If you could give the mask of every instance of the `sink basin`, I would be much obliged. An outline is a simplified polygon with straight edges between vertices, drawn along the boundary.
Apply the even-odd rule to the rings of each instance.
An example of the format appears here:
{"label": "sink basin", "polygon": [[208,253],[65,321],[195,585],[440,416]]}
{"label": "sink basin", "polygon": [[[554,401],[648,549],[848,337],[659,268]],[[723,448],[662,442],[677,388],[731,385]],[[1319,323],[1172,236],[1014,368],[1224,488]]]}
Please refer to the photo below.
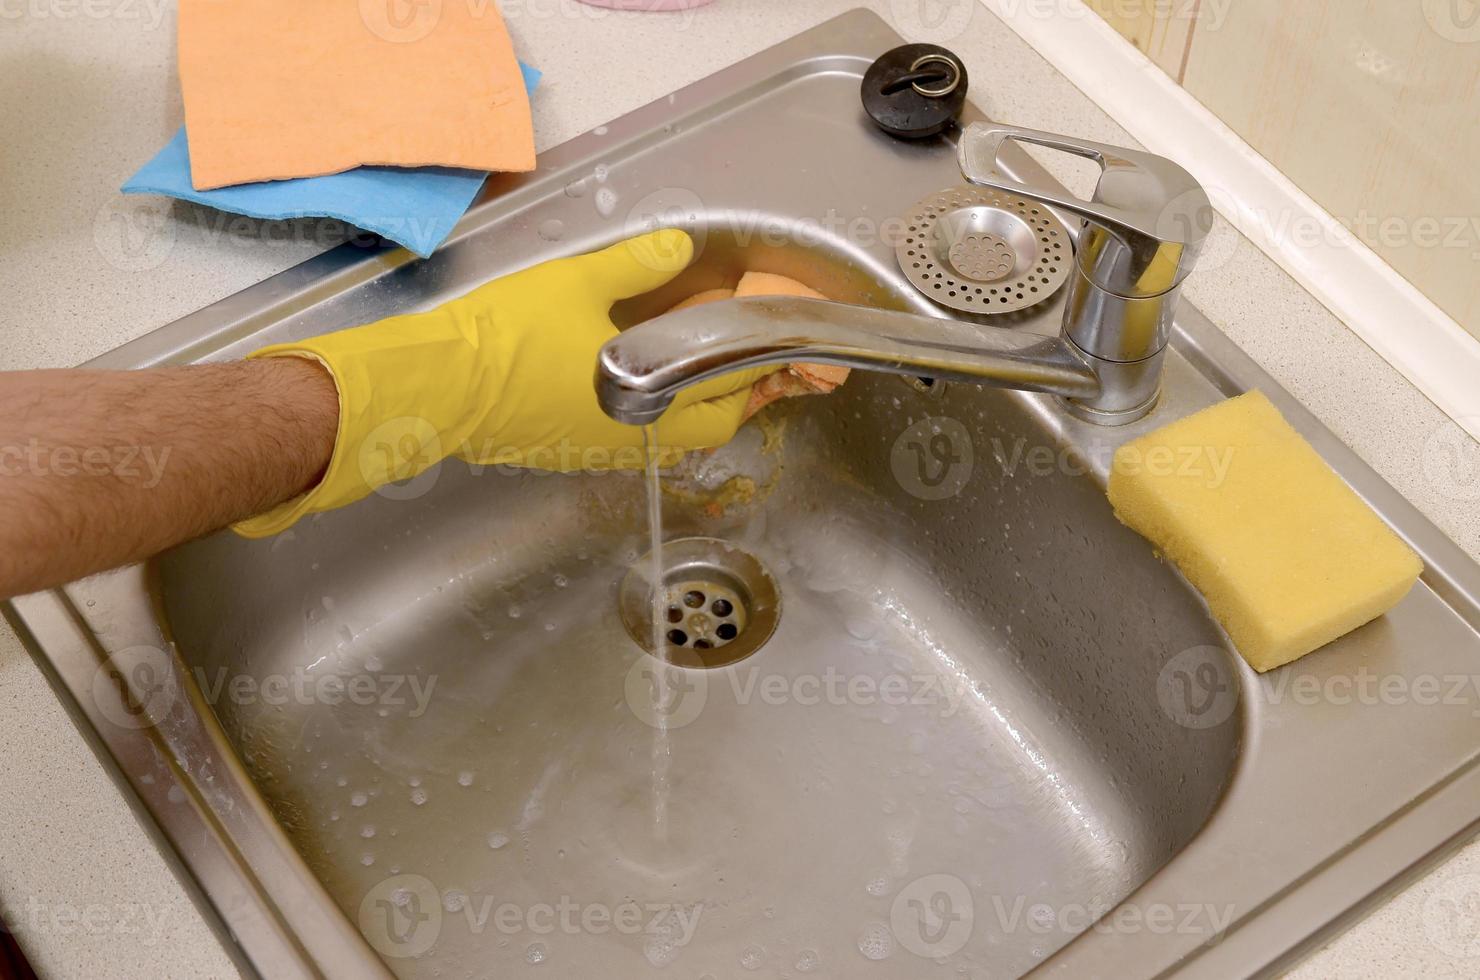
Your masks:
{"label": "sink basin", "polygon": [[[1474,831],[1480,713],[1462,699],[1418,697],[1418,679],[1468,677],[1480,649],[1480,570],[1195,311],[1183,309],[1157,411],[1116,430],[1075,421],[1048,397],[860,373],[835,395],[775,405],[720,451],[695,455],[666,477],[663,537],[706,542],[678,594],[699,595],[683,624],[741,623],[737,660],[664,670],[622,623],[621,585],[649,548],[644,481],[634,474],[562,476],[451,463],[266,542],[219,534],[139,566],[15,602],[8,613],[245,971],[266,976],[799,976],[920,977],[1246,975],[1274,973]],[[95,361],[111,368],[232,358],[262,345],[425,307],[541,258],[584,251],[658,224],[683,224],[700,240],[700,261],[668,289],[617,309],[625,326],[752,269],[795,276],[836,299],[943,315],[897,272],[890,219],[960,179],[949,143],[899,144],[872,129],[856,104],[862,70],[899,39],[871,13],[849,14],[543,156],[539,175],[500,178],[432,260],[344,246]],[[1236,658],[1196,592],[1113,516],[1102,492],[1109,457],[1121,442],[1248,387],[1259,387],[1426,559],[1425,579],[1389,616],[1263,679]],[[1062,307],[1050,300],[1011,319],[1023,331],[1055,334]],[[1373,674],[1412,696],[1361,697],[1342,684]],[[1006,166],[1039,177],[1036,163],[1018,154]]]}
{"label": "sink basin", "polygon": [[[653,799],[655,715],[641,671],[654,666],[618,619],[616,586],[647,546],[641,477],[445,471],[415,503],[386,498],[318,520],[274,548],[218,536],[172,553],[159,563],[159,589],[177,649],[200,678],[362,676],[376,693],[350,704],[213,701],[225,732],[308,864],[348,913],[391,875],[414,874],[453,894],[530,906],[568,896],[581,905],[701,908],[697,929],[680,962],[721,975],[749,950],[775,969],[815,955],[823,965],[851,963],[871,925],[888,926],[894,893],[927,874],[949,872],[965,885],[1060,906],[1112,907],[1188,842],[1211,812],[1236,763],[1239,726],[1182,727],[1157,704],[1158,652],[1219,643],[1219,632],[1195,597],[1114,516],[1092,477],[1005,467],[991,453],[1057,445],[1031,403],[962,385],[925,395],[890,377],[859,375],[837,397],[790,405],[672,479],[664,513],[666,536],[717,538],[758,560],[772,576],[783,607],[775,633],[755,654],[723,669],[684,671],[668,720],[665,785]],[[669,952],[660,935],[481,934],[454,908],[431,954],[395,965],[402,976],[430,977],[474,962],[517,977],[535,941],[571,976],[640,976]],[[983,927],[959,960],[1018,975],[1073,934]],[[961,462],[918,468],[915,451],[943,435],[960,443],[935,447]],[[907,953],[882,961],[877,976],[921,976]],[[655,803],[667,805],[666,830],[655,821]]]}

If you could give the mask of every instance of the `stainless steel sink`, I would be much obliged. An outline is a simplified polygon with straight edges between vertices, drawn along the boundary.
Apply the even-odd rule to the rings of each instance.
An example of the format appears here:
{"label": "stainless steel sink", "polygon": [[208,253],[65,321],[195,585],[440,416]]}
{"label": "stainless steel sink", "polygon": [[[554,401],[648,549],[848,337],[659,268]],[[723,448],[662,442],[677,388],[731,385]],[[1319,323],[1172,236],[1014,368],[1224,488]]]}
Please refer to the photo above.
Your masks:
{"label": "stainless steel sink", "polygon": [[[889,977],[1249,975],[1274,973],[1473,831],[1480,804],[1480,720],[1474,696],[1418,697],[1420,678],[1469,679],[1480,659],[1480,570],[1193,310],[1182,311],[1158,410],[1121,430],[1080,423],[1044,396],[858,374],[837,395],[777,405],[721,451],[695,456],[668,479],[665,537],[713,539],[707,571],[742,606],[763,575],[780,607],[773,635],[733,664],[662,671],[623,628],[618,590],[648,547],[643,482],[632,475],[562,476],[451,465],[265,543],[219,534],[137,567],[15,601],[8,614],[245,970],[266,976]],[[237,357],[258,346],[428,306],[537,259],[587,250],[656,223],[682,223],[700,236],[701,260],[673,287],[617,311],[628,324],[752,268],[793,275],[841,300],[940,314],[897,273],[888,220],[960,178],[950,144],[899,144],[872,129],[858,107],[858,80],[871,59],[900,40],[871,13],[838,19],[543,156],[537,176],[500,178],[434,259],[343,247],[104,356],[97,366],[126,367]],[[1262,679],[1235,658],[1196,593],[1113,516],[1102,494],[1108,457],[1119,442],[1251,386],[1263,389],[1329,460],[1426,558],[1425,579],[1389,617]],[[1016,317],[1022,331],[1055,334],[1061,309],[1051,301]],[[1395,679],[1378,699],[1338,693],[1367,675]],[[1005,159],[1022,176],[1045,177],[1022,155]]]}

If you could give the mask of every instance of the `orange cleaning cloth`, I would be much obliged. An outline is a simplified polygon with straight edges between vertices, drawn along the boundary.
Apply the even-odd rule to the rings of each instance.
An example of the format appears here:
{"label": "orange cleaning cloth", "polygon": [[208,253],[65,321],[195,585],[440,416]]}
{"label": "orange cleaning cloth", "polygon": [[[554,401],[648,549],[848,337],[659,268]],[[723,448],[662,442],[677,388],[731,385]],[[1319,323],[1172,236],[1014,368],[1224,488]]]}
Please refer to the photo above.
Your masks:
{"label": "orange cleaning cloth", "polygon": [[197,191],[266,180],[321,176],[365,165],[418,166],[438,165],[479,170],[524,172],[535,168],[535,151],[529,102],[508,32],[495,3],[370,3],[351,0],[179,0],[178,55],[193,185]]}

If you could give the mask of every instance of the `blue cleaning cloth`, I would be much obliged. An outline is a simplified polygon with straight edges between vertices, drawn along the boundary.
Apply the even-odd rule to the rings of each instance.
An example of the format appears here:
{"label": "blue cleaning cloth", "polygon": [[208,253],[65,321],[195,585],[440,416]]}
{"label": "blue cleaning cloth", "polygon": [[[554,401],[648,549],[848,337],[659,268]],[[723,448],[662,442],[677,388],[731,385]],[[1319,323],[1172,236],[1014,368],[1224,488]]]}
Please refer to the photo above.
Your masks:
{"label": "blue cleaning cloth", "polygon": [[[122,192],[162,195],[203,204],[225,211],[266,219],[333,217],[399,243],[423,258],[428,257],[445,239],[472,202],[487,177],[487,172],[442,167],[406,168],[365,166],[333,175],[254,183],[203,191],[193,189],[186,133],[182,126],[170,143],[123,185]],[[528,93],[535,92],[543,73],[520,62]]]}

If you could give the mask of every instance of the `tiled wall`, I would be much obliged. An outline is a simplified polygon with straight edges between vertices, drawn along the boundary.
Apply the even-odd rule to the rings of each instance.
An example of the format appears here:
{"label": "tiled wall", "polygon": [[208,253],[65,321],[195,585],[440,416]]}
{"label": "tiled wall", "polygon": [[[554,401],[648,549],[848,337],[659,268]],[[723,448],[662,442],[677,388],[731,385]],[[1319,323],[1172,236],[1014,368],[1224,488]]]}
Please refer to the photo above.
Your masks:
{"label": "tiled wall", "polygon": [[[1115,28],[1470,331],[1480,337],[1480,0],[1085,0]],[[1289,216],[1266,216],[1278,231]]]}

